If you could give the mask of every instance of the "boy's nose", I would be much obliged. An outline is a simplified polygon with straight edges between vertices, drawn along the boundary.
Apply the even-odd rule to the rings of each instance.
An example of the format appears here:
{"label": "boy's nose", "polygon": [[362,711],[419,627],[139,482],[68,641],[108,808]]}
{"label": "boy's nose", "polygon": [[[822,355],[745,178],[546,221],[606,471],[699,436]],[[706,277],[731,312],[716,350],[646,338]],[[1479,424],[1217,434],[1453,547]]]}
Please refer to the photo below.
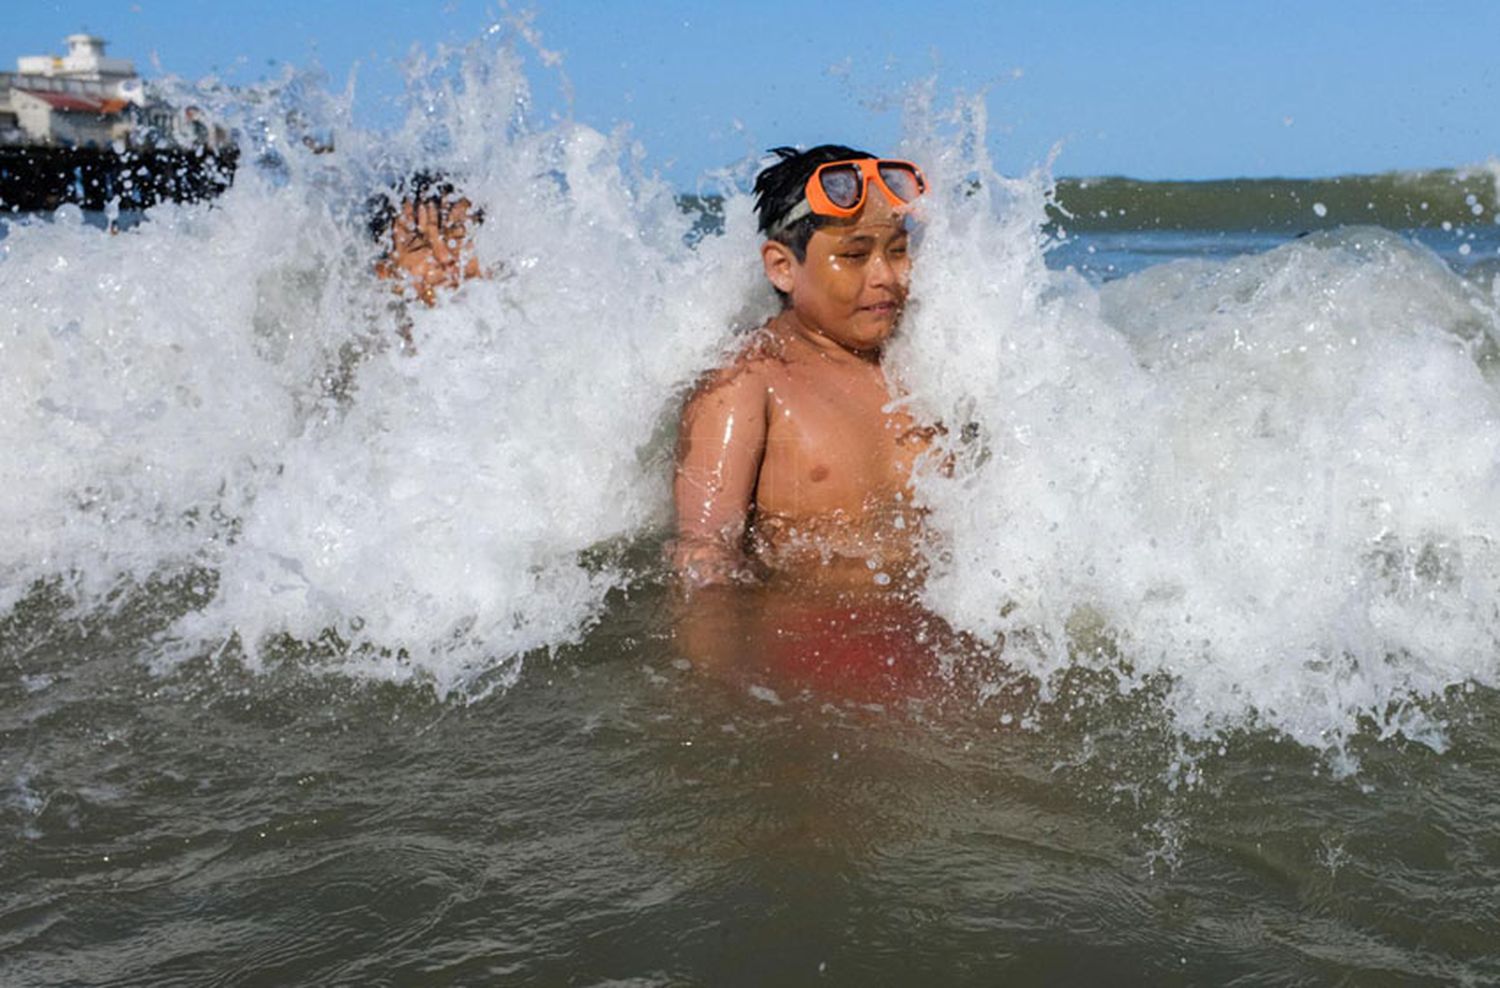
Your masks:
{"label": "boy's nose", "polygon": [[881,252],[877,252],[872,259],[868,268],[869,274],[869,282],[874,285],[894,285],[899,283],[901,279],[896,266],[891,259]]}

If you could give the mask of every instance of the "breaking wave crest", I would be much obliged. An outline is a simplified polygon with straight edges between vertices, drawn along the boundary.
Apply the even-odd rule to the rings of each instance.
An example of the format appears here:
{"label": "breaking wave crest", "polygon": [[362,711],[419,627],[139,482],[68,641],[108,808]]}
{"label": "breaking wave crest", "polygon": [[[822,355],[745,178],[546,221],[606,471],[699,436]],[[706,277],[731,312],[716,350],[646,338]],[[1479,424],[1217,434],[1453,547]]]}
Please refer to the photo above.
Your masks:
{"label": "breaking wave crest", "polygon": [[[486,42],[415,67],[409,119],[394,134],[363,133],[349,121],[348,101],[296,76],[262,92],[199,94],[251,147],[234,187],[212,204],[154,207],[145,222],[112,238],[67,213],[14,226],[0,246],[0,443],[10,452],[0,469],[0,608],[24,608],[37,585],[60,586],[80,613],[104,607],[120,589],[178,577],[186,595],[155,647],[160,663],[232,648],[253,666],[279,641],[338,641],[336,667],[358,676],[422,680],[464,695],[505,682],[526,653],[580,638],[612,589],[657,576],[610,548],[654,538],[666,525],[673,418],[685,388],[775,306],[759,274],[744,164],[705,181],[724,193],[724,230],[699,237],[673,190],[647,172],[628,135],[535,118],[523,51]],[[912,312],[889,361],[917,413],[943,424],[956,469],[919,478],[937,536],[927,605],[978,637],[1008,636],[1006,659],[1046,683],[1067,667],[1105,667],[1127,688],[1166,681],[1172,718],[1190,736],[1255,723],[1323,748],[1369,725],[1441,746],[1444,732],[1423,701],[1467,684],[1496,685],[1500,630],[1500,406],[1492,376],[1497,300],[1419,246],[1378,227],[1340,227],[1255,256],[1174,262],[1098,287],[1047,266],[1049,176],[1001,177],[986,160],[983,102],[938,110],[920,86],[911,96],[904,152],[923,161],[937,190],[925,205]],[[369,275],[375,253],[360,212],[369,193],[416,166],[448,172],[487,213],[475,246],[492,271],[435,309],[412,308],[413,354],[398,347],[390,293]]]}

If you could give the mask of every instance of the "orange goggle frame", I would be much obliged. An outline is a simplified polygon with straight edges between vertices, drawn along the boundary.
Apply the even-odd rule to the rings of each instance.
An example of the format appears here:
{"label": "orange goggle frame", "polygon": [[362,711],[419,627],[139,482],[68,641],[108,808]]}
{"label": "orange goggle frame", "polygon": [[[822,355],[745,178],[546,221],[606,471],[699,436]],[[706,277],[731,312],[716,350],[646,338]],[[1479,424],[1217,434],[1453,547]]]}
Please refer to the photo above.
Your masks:
{"label": "orange goggle frame", "polygon": [[861,158],[829,162],[819,166],[806,182],[804,200],[787,213],[775,226],[776,231],[783,230],[810,214],[838,218],[847,218],[855,215],[864,207],[870,187],[878,188],[892,207],[898,209],[908,206],[926,191],[927,185],[921,169],[912,162],[896,159]]}

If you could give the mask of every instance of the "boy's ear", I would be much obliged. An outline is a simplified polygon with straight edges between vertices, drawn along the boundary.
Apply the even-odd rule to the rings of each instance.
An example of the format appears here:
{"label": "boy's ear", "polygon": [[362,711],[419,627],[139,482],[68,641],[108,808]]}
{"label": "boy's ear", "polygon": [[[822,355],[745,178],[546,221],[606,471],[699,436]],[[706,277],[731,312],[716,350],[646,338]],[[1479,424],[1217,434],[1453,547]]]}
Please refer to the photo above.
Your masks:
{"label": "boy's ear", "polygon": [[790,248],[778,241],[768,240],[760,247],[765,275],[775,288],[789,295],[793,287],[796,259]]}

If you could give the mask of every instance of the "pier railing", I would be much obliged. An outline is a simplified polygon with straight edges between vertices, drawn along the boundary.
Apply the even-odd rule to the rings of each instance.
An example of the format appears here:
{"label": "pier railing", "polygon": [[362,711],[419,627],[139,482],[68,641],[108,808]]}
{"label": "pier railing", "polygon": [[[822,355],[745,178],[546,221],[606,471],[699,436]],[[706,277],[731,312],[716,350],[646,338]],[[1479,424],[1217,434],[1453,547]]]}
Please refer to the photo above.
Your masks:
{"label": "pier railing", "polygon": [[87,209],[102,209],[113,203],[124,209],[143,209],[162,201],[194,201],[216,196],[230,186],[239,154],[233,147],[221,149],[191,148],[110,149],[24,145],[0,147],[0,212],[48,211],[69,202]]}

